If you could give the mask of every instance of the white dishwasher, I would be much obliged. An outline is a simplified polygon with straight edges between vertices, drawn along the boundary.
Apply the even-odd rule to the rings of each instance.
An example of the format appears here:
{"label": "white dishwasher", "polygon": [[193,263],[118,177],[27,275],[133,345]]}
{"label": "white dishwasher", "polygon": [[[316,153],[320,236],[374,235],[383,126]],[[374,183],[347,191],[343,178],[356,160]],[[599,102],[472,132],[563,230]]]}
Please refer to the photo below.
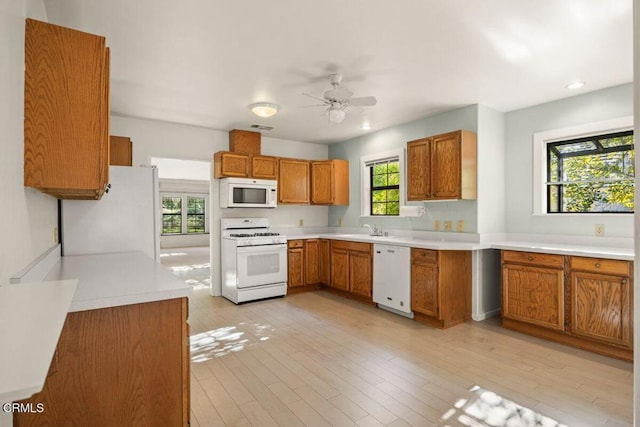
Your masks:
{"label": "white dishwasher", "polygon": [[373,300],[378,306],[408,317],[412,317],[411,305],[410,272],[410,247],[396,246],[381,244],[374,244],[373,293]]}

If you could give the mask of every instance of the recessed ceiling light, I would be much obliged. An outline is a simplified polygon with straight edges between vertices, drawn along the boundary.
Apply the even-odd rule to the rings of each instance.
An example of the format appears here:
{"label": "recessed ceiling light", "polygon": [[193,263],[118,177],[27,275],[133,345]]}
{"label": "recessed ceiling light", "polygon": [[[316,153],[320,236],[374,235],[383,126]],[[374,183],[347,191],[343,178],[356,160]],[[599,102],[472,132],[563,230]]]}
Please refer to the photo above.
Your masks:
{"label": "recessed ceiling light", "polygon": [[371,124],[368,122],[363,122],[361,126],[361,129],[366,130],[370,130],[371,128]]}
{"label": "recessed ceiling light", "polygon": [[278,112],[279,108],[277,104],[264,102],[259,102],[250,105],[250,108],[255,115],[262,117],[270,117],[274,115]]}
{"label": "recessed ceiling light", "polygon": [[583,81],[573,81],[566,85],[566,87],[567,89],[572,90],[579,89],[585,86],[586,83]]}

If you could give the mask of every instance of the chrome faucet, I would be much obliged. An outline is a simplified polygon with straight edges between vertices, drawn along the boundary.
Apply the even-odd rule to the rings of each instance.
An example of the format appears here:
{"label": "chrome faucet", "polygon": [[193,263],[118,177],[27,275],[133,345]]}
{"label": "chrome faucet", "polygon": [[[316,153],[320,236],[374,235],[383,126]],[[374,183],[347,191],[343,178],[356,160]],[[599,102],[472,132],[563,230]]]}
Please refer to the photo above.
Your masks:
{"label": "chrome faucet", "polygon": [[363,223],[362,228],[366,227],[370,229],[372,237],[373,236],[381,236],[383,235],[383,231],[381,227],[380,228],[376,225],[374,223],[373,227],[368,224],[364,224]]}

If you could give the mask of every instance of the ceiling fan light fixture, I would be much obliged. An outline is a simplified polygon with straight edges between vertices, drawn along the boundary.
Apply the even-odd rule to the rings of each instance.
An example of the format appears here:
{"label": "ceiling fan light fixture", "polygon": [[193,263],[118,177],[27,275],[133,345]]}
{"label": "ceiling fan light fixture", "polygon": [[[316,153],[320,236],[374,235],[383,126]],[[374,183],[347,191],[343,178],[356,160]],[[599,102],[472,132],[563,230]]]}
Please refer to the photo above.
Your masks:
{"label": "ceiling fan light fixture", "polygon": [[336,123],[340,123],[345,119],[346,115],[345,111],[342,109],[331,107],[327,110],[327,111],[329,122]]}
{"label": "ceiling fan light fixture", "polygon": [[256,115],[260,117],[270,117],[274,115],[278,112],[279,108],[278,104],[263,102],[257,102],[259,103],[254,103],[250,105],[251,111]]}

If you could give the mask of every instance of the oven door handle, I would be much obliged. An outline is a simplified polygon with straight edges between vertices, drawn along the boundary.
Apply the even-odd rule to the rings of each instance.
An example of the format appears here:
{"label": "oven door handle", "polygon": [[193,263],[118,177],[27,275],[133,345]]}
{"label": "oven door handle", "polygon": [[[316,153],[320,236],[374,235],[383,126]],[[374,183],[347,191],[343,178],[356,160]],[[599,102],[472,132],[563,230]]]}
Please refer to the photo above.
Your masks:
{"label": "oven door handle", "polygon": [[237,247],[237,253],[255,253],[274,252],[278,252],[282,250],[286,250],[286,244],[273,244],[269,245],[247,246]]}

